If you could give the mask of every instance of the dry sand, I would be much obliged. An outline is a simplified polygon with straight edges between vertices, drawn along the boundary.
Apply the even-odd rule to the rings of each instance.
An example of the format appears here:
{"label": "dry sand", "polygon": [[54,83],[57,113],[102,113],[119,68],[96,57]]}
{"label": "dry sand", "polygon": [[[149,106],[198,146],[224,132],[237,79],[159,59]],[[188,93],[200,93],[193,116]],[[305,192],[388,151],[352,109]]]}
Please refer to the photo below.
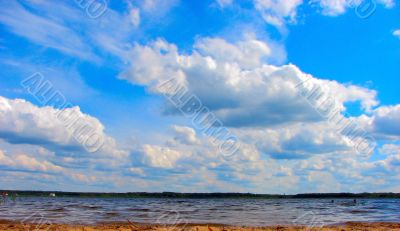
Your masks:
{"label": "dry sand", "polygon": [[99,224],[100,225],[76,225],[54,224],[44,224],[40,225],[30,224],[23,224],[16,222],[0,221],[0,230],[3,231],[91,231],[95,230],[108,231],[172,231],[255,231],[259,230],[266,231],[274,230],[287,231],[294,231],[298,230],[309,231],[339,231],[356,230],[363,231],[372,230],[389,231],[393,230],[400,231],[400,223],[364,223],[354,222],[346,223],[342,225],[330,226],[320,228],[314,227],[315,228],[305,227],[284,226],[262,227],[245,227],[233,226],[211,225],[182,225],[174,226],[152,225],[125,223]]}

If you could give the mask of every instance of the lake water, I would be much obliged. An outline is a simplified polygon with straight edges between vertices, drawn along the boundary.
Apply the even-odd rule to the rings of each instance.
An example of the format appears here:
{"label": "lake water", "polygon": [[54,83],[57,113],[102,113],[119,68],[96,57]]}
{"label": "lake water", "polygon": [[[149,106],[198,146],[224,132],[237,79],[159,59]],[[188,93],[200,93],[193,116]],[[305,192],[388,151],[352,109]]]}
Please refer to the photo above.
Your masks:
{"label": "lake water", "polygon": [[357,203],[353,203],[353,199],[335,199],[333,204],[330,199],[133,199],[73,198],[55,198],[28,197],[24,198],[18,198],[14,201],[6,201],[0,204],[0,220],[14,220],[26,222],[39,220],[51,223],[94,224],[98,223],[119,221],[123,222],[129,221],[144,223],[167,223],[171,224],[178,223],[208,223],[238,225],[259,226],[275,225],[279,224],[288,225],[304,225],[315,226],[333,224],[349,221],[377,221],[400,222],[400,199],[358,199]]}

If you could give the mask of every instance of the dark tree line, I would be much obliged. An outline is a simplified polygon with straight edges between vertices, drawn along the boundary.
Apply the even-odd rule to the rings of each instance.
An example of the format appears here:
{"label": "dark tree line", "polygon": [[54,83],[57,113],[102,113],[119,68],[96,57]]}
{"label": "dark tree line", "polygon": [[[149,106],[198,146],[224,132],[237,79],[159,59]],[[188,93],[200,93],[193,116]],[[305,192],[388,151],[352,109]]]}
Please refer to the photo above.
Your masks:
{"label": "dark tree line", "polygon": [[350,193],[310,193],[290,195],[268,194],[235,193],[193,193],[159,192],[139,192],[117,193],[102,193],[70,192],[48,191],[22,191],[4,190],[0,190],[0,192],[8,193],[8,195],[25,196],[37,196],[46,197],[53,193],[58,197],[89,197],[112,198],[195,198],[199,199],[204,198],[249,198],[272,199],[276,199],[280,198],[284,199],[295,198],[400,198],[400,193],[356,193],[358,194]]}

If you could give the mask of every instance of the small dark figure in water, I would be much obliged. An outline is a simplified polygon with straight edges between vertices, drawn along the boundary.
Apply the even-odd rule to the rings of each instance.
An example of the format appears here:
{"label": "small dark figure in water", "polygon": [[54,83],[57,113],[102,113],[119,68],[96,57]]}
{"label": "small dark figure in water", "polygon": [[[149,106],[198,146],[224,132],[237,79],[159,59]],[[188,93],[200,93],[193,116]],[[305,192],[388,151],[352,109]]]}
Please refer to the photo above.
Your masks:
{"label": "small dark figure in water", "polygon": [[353,201],[356,205],[357,202],[355,198]]}
{"label": "small dark figure in water", "polygon": [[331,200],[331,203],[334,203],[334,200]]}

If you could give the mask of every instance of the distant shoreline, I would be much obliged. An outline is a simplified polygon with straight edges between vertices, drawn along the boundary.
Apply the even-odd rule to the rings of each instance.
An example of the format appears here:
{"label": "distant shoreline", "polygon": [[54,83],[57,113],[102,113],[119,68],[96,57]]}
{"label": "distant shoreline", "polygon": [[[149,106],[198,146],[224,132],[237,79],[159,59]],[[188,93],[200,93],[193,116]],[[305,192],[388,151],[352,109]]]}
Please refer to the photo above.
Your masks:
{"label": "distant shoreline", "polygon": [[31,196],[46,197],[54,196],[61,197],[104,198],[167,198],[188,199],[192,198],[195,199],[210,198],[214,199],[221,198],[226,199],[233,198],[231,199],[242,198],[249,199],[253,198],[258,199],[303,199],[338,198],[372,198],[376,199],[381,198],[400,198],[400,193],[308,193],[288,195],[272,194],[263,194],[241,193],[188,193],[166,192],[138,192],[116,193],[88,192],[74,192],[52,191],[33,191],[11,190],[0,190],[0,193],[6,193],[10,196],[18,196],[27,197]]}

